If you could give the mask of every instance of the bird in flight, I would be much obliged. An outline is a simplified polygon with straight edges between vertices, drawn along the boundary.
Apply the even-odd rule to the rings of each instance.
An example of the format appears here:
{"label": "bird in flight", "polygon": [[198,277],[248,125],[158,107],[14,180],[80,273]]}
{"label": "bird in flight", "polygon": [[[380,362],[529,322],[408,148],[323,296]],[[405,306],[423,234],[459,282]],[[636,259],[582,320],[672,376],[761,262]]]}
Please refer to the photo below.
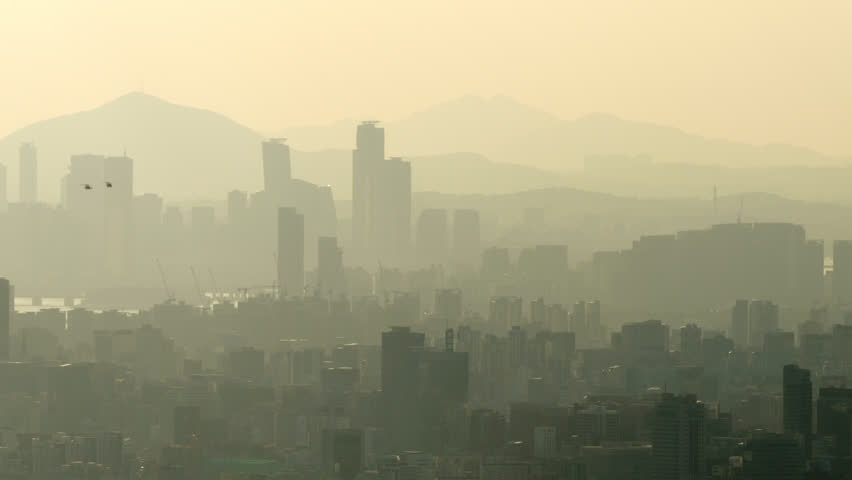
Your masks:
{"label": "bird in flight", "polygon": [[105,185],[108,188],[112,188],[113,186],[112,182],[108,181],[107,182],[106,180]]}
{"label": "bird in flight", "polygon": [[87,184],[82,184],[83,188],[86,190],[92,190],[92,186],[91,185],[86,183]]}

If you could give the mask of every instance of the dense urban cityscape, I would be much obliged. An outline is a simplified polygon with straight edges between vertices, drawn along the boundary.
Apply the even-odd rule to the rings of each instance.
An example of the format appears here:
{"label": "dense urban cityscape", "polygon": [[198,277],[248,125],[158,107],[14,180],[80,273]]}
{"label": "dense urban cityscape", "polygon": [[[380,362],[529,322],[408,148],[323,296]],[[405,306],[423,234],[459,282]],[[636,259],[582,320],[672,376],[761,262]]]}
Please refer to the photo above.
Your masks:
{"label": "dense urban cityscape", "polygon": [[852,2],[786,0],[507,1],[503,0],[0,0],[0,480],[852,480],[852,27]]}
{"label": "dense urban cityscape", "polygon": [[[164,198],[133,192],[134,161],[128,156],[73,155],[63,184],[60,206],[39,203],[37,144],[20,144],[20,201],[5,204],[3,250],[0,321],[2,445],[0,449],[0,476],[11,478],[190,478],[489,479],[760,479],[845,478],[852,469],[852,389],[845,385],[852,363],[852,241],[835,240],[830,270],[824,267],[824,246],[795,224],[738,222],[636,239],[628,250],[598,252],[585,262],[569,266],[566,245],[544,244],[517,250],[482,243],[479,211],[426,208],[412,221],[411,165],[401,158],[385,159],[385,129],[371,120],[357,126],[353,153],[351,235],[342,249],[332,190],[293,178],[287,141],[276,137],[258,146],[264,189],[259,192],[230,191],[226,196],[226,213],[221,221],[212,207],[193,207],[186,223],[178,206],[163,209]],[[15,309],[15,276],[30,284],[52,274],[56,285],[86,285],[105,277],[119,285],[143,267],[161,274],[161,302],[143,309],[89,309],[69,295],[53,307],[37,296]],[[188,303],[176,298],[159,258],[187,254],[189,265],[214,265],[228,277],[268,270],[272,282],[261,287],[219,291],[214,270],[190,267],[199,298]],[[542,210],[527,209],[522,222],[528,229],[545,221]]]}

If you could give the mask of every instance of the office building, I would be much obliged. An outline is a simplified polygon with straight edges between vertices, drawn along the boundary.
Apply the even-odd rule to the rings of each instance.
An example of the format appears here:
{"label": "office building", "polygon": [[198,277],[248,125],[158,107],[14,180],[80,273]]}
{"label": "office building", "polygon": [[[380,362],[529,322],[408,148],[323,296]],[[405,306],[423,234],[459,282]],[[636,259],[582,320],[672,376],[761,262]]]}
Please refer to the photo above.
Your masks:
{"label": "office building", "polygon": [[803,369],[793,364],[783,366],[783,423],[784,433],[800,439],[800,443],[805,450],[806,457],[810,449],[810,441],[813,425],[812,417],[813,413],[812,386],[809,370]]}
{"label": "office building", "polygon": [[275,206],[279,205],[285,193],[286,188],[290,182],[291,178],[291,170],[290,149],[284,138],[276,138],[263,142],[262,147],[263,174],[264,180],[264,190],[269,196]]}
{"label": "office building", "polygon": [[4,278],[0,278],[0,361],[6,361],[10,360],[10,325],[14,310],[14,288],[8,279]]}
{"label": "office building", "polygon": [[462,318],[463,311],[462,298],[462,291],[459,289],[439,289],[435,291],[435,315],[440,318],[445,320],[450,327],[454,327],[458,325]]}
{"label": "office building", "polygon": [[689,365],[697,365],[701,364],[702,358],[701,351],[702,331],[696,324],[689,324],[680,328],[679,332],[680,336],[680,345],[681,363]]}
{"label": "office building", "polygon": [[397,156],[384,161],[384,129],[377,126],[377,122],[369,121],[358,126],[356,134],[356,147],[353,151],[353,174],[352,241],[357,262],[372,267],[378,262],[388,266],[401,266],[407,262],[410,246],[411,210],[411,165]]}
{"label": "office building", "polygon": [[193,405],[179,405],[174,408],[173,413],[173,443],[179,445],[192,445],[199,436],[201,431],[201,420],[200,407]]}
{"label": "office building", "polygon": [[805,460],[799,439],[792,435],[763,432],[755,432],[746,443],[744,452],[743,471],[745,478],[752,480],[802,480],[805,470]]}
{"label": "office building", "polygon": [[343,258],[343,253],[337,242],[337,238],[333,237],[318,237],[318,256],[317,279],[318,288],[323,295],[329,294],[333,297],[346,294]]}
{"label": "office building", "polygon": [[293,208],[281,207],[278,211],[278,250],[277,254],[278,262],[278,287],[282,298],[289,296],[302,296],[304,288],[304,258],[305,254],[304,243],[304,217]]}
{"label": "office building", "polygon": [[558,449],[556,439],[556,427],[550,426],[538,426],[534,428],[533,443],[533,456],[536,458],[555,458],[558,453]]}
{"label": "office building", "polygon": [[425,334],[413,332],[407,327],[393,327],[388,331],[382,332],[381,366],[382,372],[381,382],[384,419],[394,444],[403,448],[410,448],[419,444],[420,438],[419,419],[411,413],[419,411],[420,378],[417,373],[420,366],[419,352],[424,347]]}
{"label": "office building", "polygon": [[416,237],[416,256],[418,265],[423,266],[443,265],[448,261],[448,220],[447,211],[443,209],[427,209],[422,211],[417,222]]}
{"label": "office building", "polygon": [[513,296],[500,296],[491,298],[489,305],[489,315],[488,322],[495,328],[509,330],[514,326],[520,326],[522,315],[522,298]]}
{"label": "office building", "polygon": [[749,321],[749,301],[740,299],[736,301],[731,314],[731,338],[734,342],[735,346],[740,349],[745,349],[748,345]]}
{"label": "office building", "polygon": [[819,393],[817,401],[817,434],[821,437],[828,437],[833,439],[833,447],[830,453],[837,457],[847,457],[852,455],[852,388],[830,387],[819,388]]}
{"label": "office building", "polygon": [[765,334],[779,329],[779,313],[778,306],[770,301],[766,300],[752,300],[749,305],[749,332],[748,345],[753,348],[759,349],[763,346]]}
{"label": "office building", "polygon": [[34,203],[38,202],[38,172],[37,149],[34,143],[30,142],[23,142],[19,148],[19,198],[21,203]]}
{"label": "office building", "polygon": [[132,218],[134,193],[133,186],[133,160],[125,155],[121,157],[105,157],[104,162],[104,183],[102,188],[104,201],[104,228],[105,262],[107,272],[115,276],[121,276],[128,272],[131,255],[131,237],[133,230]]}
{"label": "office building", "polygon": [[697,401],[694,395],[677,396],[665,393],[655,409],[652,437],[652,446],[653,454],[652,477],[656,480],[699,480],[704,478],[705,460],[704,430],[705,426],[705,410],[703,404]]}
{"label": "office building", "polygon": [[322,430],[321,446],[322,450],[322,471],[330,478],[337,478],[341,480],[352,480],[362,471],[365,460],[365,440],[364,431],[359,429],[350,429],[330,430]]}

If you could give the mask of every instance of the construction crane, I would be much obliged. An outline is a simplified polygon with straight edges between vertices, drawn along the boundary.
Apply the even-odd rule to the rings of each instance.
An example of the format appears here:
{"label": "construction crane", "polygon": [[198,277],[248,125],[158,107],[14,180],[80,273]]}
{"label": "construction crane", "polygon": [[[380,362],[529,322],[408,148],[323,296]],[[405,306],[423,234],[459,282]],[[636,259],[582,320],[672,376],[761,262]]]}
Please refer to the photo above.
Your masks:
{"label": "construction crane", "polygon": [[213,272],[212,267],[209,267],[208,270],[209,274],[213,287],[216,298],[221,301],[223,298],[223,296],[220,290],[219,290],[217,282],[215,276]]}
{"label": "construction crane", "polygon": [[165,273],[160,261],[159,258],[155,258],[154,260],[158,269],[164,289],[166,293],[167,298],[166,303],[175,303],[175,295],[169,287],[167,282]]}
{"label": "construction crane", "polygon": [[199,300],[202,307],[206,307],[208,302],[201,289],[199,281],[194,267],[190,265],[190,269],[193,279],[196,290],[199,297]]}

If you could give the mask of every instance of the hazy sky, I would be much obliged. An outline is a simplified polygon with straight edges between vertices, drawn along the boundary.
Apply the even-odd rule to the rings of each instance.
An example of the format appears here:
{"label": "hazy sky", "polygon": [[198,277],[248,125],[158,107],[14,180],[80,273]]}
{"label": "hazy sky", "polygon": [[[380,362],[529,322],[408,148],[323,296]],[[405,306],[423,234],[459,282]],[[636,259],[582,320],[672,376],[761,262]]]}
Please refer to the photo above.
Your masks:
{"label": "hazy sky", "polygon": [[0,0],[0,137],[36,120],[97,106],[119,95],[139,88],[173,102],[215,110],[260,131],[275,131],[287,126],[326,123],[345,118],[377,118],[388,120],[466,94],[492,95],[501,93],[569,119],[590,112],[608,112],[632,119],[675,125],[697,133],[758,143],[787,141],[832,153],[852,153],[852,1],[822,1],[579,1],[423,0],[181,1]]}

